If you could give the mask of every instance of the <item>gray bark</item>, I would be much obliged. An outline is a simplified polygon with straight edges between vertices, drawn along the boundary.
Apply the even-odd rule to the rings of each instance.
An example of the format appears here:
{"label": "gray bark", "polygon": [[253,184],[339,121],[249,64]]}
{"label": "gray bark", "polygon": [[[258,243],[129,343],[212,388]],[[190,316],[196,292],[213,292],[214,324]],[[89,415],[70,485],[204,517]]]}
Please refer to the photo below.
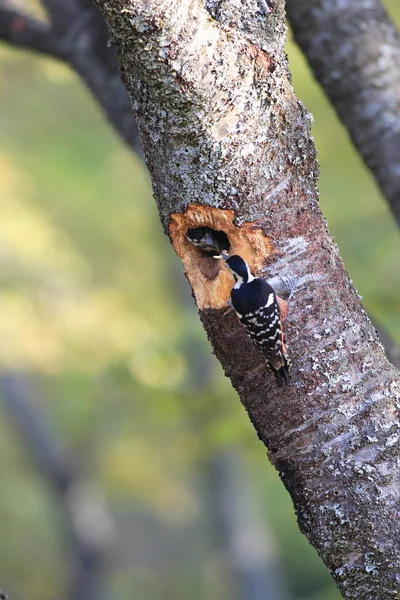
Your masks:
{"label": "gray bark", "polygon": [[[200,310],[200,315],[215,352],[239,394],[261,440],[269,447],[269,456],[293,498],[301,529],[318,551],[346,598],[382,600],[398,597],[400,583],[399,424],[400,373],[387,362],[375,332],[361,306],[319,210],[316,181],[318,171],[308,115],[293,94],[284,50],[285,34],[283,1],[274,3],[274,11],[267,17],[252,0],[235,3],[209,1],[206,7],[198,0],[183,0],[172,3],[166,0],[96,0],[111,28],[118,51],[125,83],[131,96],[161,220],[182,260]],[[186,240],[186,229],[196,224],[225,230],[233,251],[241,251],[254,270],[267,276],[308,277],[312,284],[298,292],[287,319],[287,338],[293,360],[293,385],[283,390],[277,389],[263,359],[226,307],[231,283],[224,269],[213,258],[203,258]]]}
{"label": "gray bark", "polygon": [[355,146],[370,169],[388,202],[397,221],[400,226],[400,36],[379,0],[287,0],[287,13],[296,41],[304,52],[316,77],[347,129]]}

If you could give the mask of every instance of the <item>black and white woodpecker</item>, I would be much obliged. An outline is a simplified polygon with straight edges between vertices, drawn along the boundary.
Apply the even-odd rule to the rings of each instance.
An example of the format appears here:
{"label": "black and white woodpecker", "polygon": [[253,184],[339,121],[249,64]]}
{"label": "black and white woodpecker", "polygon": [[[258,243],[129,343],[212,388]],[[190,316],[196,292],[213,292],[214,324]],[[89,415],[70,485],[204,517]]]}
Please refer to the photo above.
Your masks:
{"label": "black and white woodpecker", "polygon": [[233,307],[250,338],[259,346],[265,357],[268,365],[275,375],[278,386],[289,385],[290,381],[289,373],[291,362],[285,347],[282,322],[286,315],[287,309],[287,303],[278,297],[272,287],[262,278],[253,276],[247,264],[240,256],[236,255],[229,257],[224,253],[220,255],[225,261],[235,280],[235,283],[231,291],[231,298]]}

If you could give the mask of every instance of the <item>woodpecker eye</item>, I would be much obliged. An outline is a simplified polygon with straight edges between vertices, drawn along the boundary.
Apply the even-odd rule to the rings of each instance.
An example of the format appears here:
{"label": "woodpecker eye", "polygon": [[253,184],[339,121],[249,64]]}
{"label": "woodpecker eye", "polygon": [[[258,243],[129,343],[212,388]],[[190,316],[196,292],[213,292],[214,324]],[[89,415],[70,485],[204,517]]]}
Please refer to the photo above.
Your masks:
{"label": "woodpecker eye", "polygon": [[214,229],[207,227],[200,227],[198,228],[193,228],[188,230],[186,236],[188,241],[192,244],[206,257],[213,257],[220,254],[223,251],[227,252],[230,248],[230,243],[228,237],[223,231]]}

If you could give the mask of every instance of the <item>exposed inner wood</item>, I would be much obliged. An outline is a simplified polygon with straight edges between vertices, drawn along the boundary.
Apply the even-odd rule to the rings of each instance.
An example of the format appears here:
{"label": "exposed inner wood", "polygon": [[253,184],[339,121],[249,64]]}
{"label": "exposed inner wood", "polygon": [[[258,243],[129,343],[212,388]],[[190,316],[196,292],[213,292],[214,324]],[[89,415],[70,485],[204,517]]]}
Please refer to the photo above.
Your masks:
{"label": "exposed inner wood", "polygon": [[192,244],[188,241],[186,235],[188,230],[198,227],[209,227],[218,231],[222,231],[227,235],[230,245],[230,255],[238,254],[248,263],[253,273],[257,274],[273,251],[270,238],[266,236],[262,228],[254,223],[244,223],[239,226],[234,224],[235,214],[234,210],[224,210],[202,205],[192,205],[188,206],[185,212],[172,214],[169,226],[170,237],[175,250],[182,260],[186,276],[191,284],[199,309],[213,308],[218,309],[227,305],[233,282],[233,278],[221,259],[206,257]]}

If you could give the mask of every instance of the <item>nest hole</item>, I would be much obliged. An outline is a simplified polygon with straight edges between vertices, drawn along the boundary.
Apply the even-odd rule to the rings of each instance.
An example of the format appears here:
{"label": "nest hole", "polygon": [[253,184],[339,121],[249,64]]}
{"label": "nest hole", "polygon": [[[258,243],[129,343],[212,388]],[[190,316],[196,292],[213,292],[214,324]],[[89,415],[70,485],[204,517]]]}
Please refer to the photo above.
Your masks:
{"label": "nest hole", "polygon": [[220,230],[216,230],[206,226],[204,227],[191,228],[187,230],[186,236],[188,241],[199,250],[203,257],[209,258],[219,256],[223,252],[229,252],[231,246],[228,237],[224,231]]}
{"label": "nest hole", "polygon": [[223,251],[231,255],[238,254],[248,263],[253,271],[257,272],[264,264],[266,258],[272,253],[272,245],[270,240],[259,223],[249,222],[241,223],[240,227],[235,223],[236,213],[230,209],[222,209],[200,204],[189,204],[183,213],[172,213],[168,229],[172,243],[177,253],[181,257],[186,275],[190,283],[199,308],[203,310],[207,308],[219,309],[225,307],[228,303],[233,282],[232,275],[226,267],[223,260],[217,258]]}

